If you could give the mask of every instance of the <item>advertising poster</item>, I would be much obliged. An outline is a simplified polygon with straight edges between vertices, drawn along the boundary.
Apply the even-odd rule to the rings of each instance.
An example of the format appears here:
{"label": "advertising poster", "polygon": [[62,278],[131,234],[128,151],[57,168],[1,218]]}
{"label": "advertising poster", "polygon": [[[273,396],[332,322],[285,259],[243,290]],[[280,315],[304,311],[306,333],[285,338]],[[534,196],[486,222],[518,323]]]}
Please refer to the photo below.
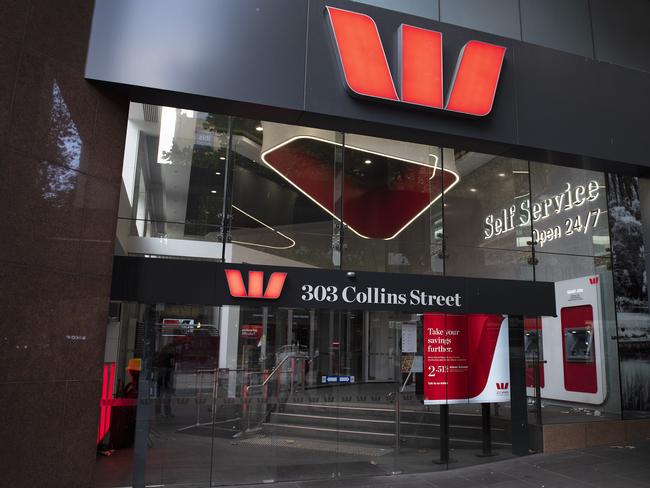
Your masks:
{"label": "advertising poster", "polygon": [[510,400],[508,339],[507,318],[501,315],[486,315],[480,314],[464,315],[424,314],[424,404],[506,402]]}

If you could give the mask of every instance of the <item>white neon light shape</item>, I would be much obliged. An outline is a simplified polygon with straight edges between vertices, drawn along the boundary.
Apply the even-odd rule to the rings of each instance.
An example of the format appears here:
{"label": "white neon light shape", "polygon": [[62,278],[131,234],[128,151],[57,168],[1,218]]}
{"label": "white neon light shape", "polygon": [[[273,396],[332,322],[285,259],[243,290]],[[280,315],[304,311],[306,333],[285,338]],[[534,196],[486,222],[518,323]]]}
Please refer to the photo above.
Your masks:
{"label": "white neon light shape", "polygon": [[[261,154],[261,159],[265,164],[296,189],[335,219],[340,222],[360,237],[366,239],[374,239],[360,233],[333,213],[273,166],[266,160],[266,156],[272,152],[299,139],[310,139],[342,147],[341,143],[313,136],[303,135],[292,137],[286,141],[268,149]],[[402,232],[435,203],[439,199],[459,182],[460,176],[455,172],[449,169],[443,169],[444,172],[449,172],[455,177],[455,181],[445,189],[426,206],[393,235],[389,237],[379,239],[382,240],[392,240]],[[427,164],[394,156],[388,154],[348,145],[346,143],[346,148],[393,159],[408,163],[427,167],[432,169],[432,175],[429,180],[434,178],[437,166],[438,157],[434,155],[435,163],[433,167]]]}
{"label": "white neon light shape", "polygon": [[295,246],[296,242],[292,239],[283,233],[277,230],[270,226],[238,207],[233,204],[232,207],[246,216],[262,225],[275,233],[279,234],[281,236],[291,242],[291,244],[287,246],[273,246],[256,243],[241,241],[232,240],[231,242],[235,244],[248,245],[279,250],[284,250],[289,249]]}

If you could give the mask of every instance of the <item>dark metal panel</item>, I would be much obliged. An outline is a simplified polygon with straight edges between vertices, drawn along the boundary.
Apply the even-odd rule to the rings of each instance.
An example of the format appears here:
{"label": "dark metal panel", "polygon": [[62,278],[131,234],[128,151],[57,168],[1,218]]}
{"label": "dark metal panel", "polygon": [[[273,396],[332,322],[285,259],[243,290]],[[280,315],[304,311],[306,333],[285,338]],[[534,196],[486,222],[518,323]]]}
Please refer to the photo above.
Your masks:
{"label": "dark metal panel", "polygon": [[303,97],[307,2],[292,0],[195,0],[188,2],[173,0],[96,0],[86,70],[86,78],[233,100],[250,101],[277,107],[298,109],[302,107]]}
{"label": "dark metal panel", "polygon": [[522,38],[524,41],[588,57],[594,57],[588,0],[520,0]]}
{"label": "dark metal panel", "polygon": [[650,2],[646,0],[590,0],[592,17],[596,59],[647,71],[650,71]]}
{"label": "dark metal panel", "polygon": [[[642,128],[650,125],[650,97],[646,96],[650,84],[650,75],[586,58],[579,58],[573,55],[524,43],[517,43],[515,47],[515,57],[517,64],[517,99],[519,138],[518,143],[524,146],[584,156],[580,159],[590,166],[589,157],[618,161],[632,161],[645,166],[650,145],[648,138],[640,137]],[[572,166],[581,166],[577,160]]]}
{"label": "dark metal panel", "polygon": [[434,20],[439,20],[439,0],[400,0],[396,2],[395,0],[352,0],[352,1],[389,9]]}
{"label": "dark metal panel", "polygon": [[186,260],[149,259],[133,257],[116,257],[114,259],[111,292],[111,299],[123,301],[137,301],[141,303],[156,303],[161,302],[185,304],[214,304],[218,295],[216,281],[217,270],[220,269],[218,263]]}
{"label": "dark metal panel", "polygon": [[440,21],[515,39],[521,39],[519,12],[518,0],[440,0]]}
{"label": "dark metal panel", "polygon": [[[607,68],[611,90],[606,106],[609,111],[607,117],[611,130],[611,151],[608,157],[613,160],[636,161],[647,168],[650,167],[650,137],[648,137],[648,129],[650,125],[650,73],[611,65],[607,63],[598,63]],[[650,38],[646,46],[650,51]]]}
{"label": "dark metal panel", "polygon": [[[355,11],[369,15],[375,20],[392,69],[395,74],[397,50],[396,45],[398,28],[403,23],[438,31],[443,34],[443,52],[445,91],[447,91],[462,47],[470,40],[475,39],[506,46],[507,50],[492,112],[487,117],[471,119],[447,112],[422,109],[397,103],[391,104],[351,97],[344,85],[336,53],[326,22],[325,5],[351,9],[351,2],[339,0],[310,0],[309,35],[306,75],[306,111],[315,114],[353,120],[355,125],[362,126],[365,122],[377,125],[385,124],[404,128],[409,131],[416,130],[473,138],[488,139],[494,142],[511,143],[515,142],[515,68],[511,40],[477,32],[470,31],[438,22],[393,12],[361,4],[355,7]],[[430,136],[429,144],[440,143],[435,138]]]}
{"label": "dark metal panel", "polygon": [[[612,116],[617,110],[610,79],[610,72],[605,65],[586,58],[579,59],[572,55],[532,45],[521,43],[516,46],[515,53],[518,65],[518,93],[519,143],[526,146],[545,148],[563,152],[616,159],[617,155],[612,145]],[[630,121],[617,121],[626,126]]]}

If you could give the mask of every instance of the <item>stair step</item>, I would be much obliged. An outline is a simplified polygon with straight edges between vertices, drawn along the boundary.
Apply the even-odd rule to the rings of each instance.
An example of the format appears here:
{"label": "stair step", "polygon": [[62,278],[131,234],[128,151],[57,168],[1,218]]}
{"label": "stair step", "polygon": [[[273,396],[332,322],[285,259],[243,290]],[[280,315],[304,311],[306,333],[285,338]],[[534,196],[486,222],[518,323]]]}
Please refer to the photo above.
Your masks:
{"label": "stair step", "polygon": [[[289,413],[271,413],[271,423],[308,426],[368,432],[395,433],[395,420],[365,419]],[[400,425],[401,433],[405,435],[419,435],[431,437],[438,437],[440,425],[437,423],[408,422],[401,420]],[[482,432],[481,427],[470,425],[461,425],[451,424],[450,429],[450,435],[461,438],[480,439]],[[492,439],[500,441],[508,441],[505,429],[492,427]]]}
{"label": "stair step", "polygon": [[[395,433],[372,432],[300,425],[273,423],[265,423],[262,431],[269,436],[277,435],[291,437],[304,437],[329,440],[336,440],[346,442],[353,442],[362,444],[381,445],[389,446],[395,443]],[[400,439],[404,445],[412,447],[439,447],[439,438],[435,436],[409,435],[401,435]],[[475,439],[459,438],[451,436],[450,441],[450,447],[481,448],[481,439]],[[510,444],[503,442],[493,442],[493,447],[509,448]]]}
{"label": "stair step", "polygon": [[[330,417],[337,417],[386,420],[394,420],[395,412],[392,407],[366,406],[343,406],[336,404],[310,403],[299,403],[289,402],[284,405],[283,412],[288,413],[310,415],[318,415]],[[426,424],[439,424],[439,413],[403,408],[400,413],[401,422],[418,422]],[[482,420],[480,414],[453,412],[449,415],[451,425],[476,426],[480,427]],[[492,426],[507,429],[508,424],[507,420],[492,417]]]}

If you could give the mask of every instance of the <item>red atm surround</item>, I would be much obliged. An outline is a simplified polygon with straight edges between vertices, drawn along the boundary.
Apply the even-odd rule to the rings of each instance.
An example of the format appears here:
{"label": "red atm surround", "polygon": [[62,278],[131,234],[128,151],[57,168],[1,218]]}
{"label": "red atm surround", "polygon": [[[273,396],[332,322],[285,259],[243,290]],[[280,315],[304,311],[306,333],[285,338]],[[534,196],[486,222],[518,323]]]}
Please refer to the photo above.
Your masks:
{"label": "red atm surround", "polygon": [[[524,332],[527,337],[525,342],[526,366],[526,386],[530,388],[534,388],[536,383],[535,372],[536,362],[539,362],[538,366],[540,371],[540,388],[544,388],[545,384],[544,368],[542,344],[543,340],[542,333],[542,322],[540,318],[530,318],[526,317],[524,320]],[[537,338],[537,347],[535,351],[528,351],[528,335],[533,333]],[[535,361],[535,354],[539,355],[538,361]]]}
{"label": "red atm surround", "polygon": [[[598,389],[595,355],[595,346],[593,322],[593,309],[591,305],[582,305],[562,308],[560,313],[561,319],[564,374],[564,384],[567,391],[587,393],[597,393]],[[576,349],[576,340],[570,336],[577,336],[581,338],[582,349]],[[590,346],[585,346],[588,341]],[[570,341],[575,341],[572,345]]]}

